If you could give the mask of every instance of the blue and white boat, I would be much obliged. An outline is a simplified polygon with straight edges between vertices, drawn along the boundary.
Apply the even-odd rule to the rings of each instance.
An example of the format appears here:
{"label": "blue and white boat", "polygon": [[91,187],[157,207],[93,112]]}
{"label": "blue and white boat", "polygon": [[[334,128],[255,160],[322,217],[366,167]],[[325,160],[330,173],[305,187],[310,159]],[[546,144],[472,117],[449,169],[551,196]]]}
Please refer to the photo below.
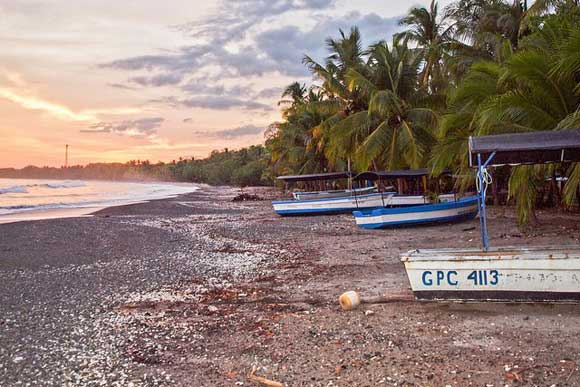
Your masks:
{"label": "blue and white boat", "polygon": [[358,209],[368,209],[384,207],[395,193],[373,193],[362,195],[354,195],[346,197],[306,200],[296,200],[274,201],[272,202],[275,212],[279,215],[312,215],[325,214],[348,213]]}
{"label": "blue and white boat", "polygon": [[[392,190],[395,185],[399,191],[386,202],[384,207],[414,206],[432,204],[434,200],[427,194],[428,190],[428,179],[430,175],[430,171],[424,167],[419,169],[390,171],[370,171],[362,172],[353,177],[353,181],[367,185],[371,183],[382,187],[389,186],[382,191]],[[447,194],[441,194],[437,197],[439,202],[448,202],[457,200],[457,195],[452,192]],[[420,192],[419,194],[403,194],[404,188],[404,186],[415,186],[411,191]],[[437,179],[447,176],[452,176],[449,171],[445,170]]]}
{"label": "blue and white boat", "polygon": [[[352,172],[329,172],[316,174],[302,175],[281,176],[277,179],[287,184],[300,182],[305,188],[318,189],[318,191],[298,192],[293,193],[294,200],[272,201],[273,207],[276,213],[283,216],[294,215],[312,215],[346,213],[350,213],[354,210],[384,207],[395,193],[389,192],[378,192],[375,186],[353,188],[352,183]],[[348,180],[346,189],[331,189],[337,186],[337,180]]]}
{"label": "blue and white boat", "polygon": [[367,187],[352,189],[337,190],[315,191],[306,192],[300,191],[296,191],[292,193],[295,200],[302,200],[321,199],[341,197],[346,197],[356,195],[361,195],[366,194],[373,193],[377,192],[377,188],[373,186],[371,187]]}
{"label": "blue and white boat", "polygon": [[478,214],[478,200],[477,196],[473,196],[441,203],[420,205],[396,208],[380,208],[364,211],[353,211],[357,225],[364,228],[372,229],[439,222],[448,222],[472,219]]}

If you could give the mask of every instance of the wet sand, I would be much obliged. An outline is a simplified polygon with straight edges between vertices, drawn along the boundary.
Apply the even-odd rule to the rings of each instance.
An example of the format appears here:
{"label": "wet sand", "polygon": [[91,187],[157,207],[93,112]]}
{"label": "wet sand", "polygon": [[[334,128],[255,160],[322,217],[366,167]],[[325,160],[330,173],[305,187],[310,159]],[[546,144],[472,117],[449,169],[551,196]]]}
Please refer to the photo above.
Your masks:
{"label": "wet sand", "polygon": [[[391,230],[361,230],[349,215],[287,218],[276,217],[268,201],[231,202],[238,190],[207,188],[177,198],[102,210],[91,217],[43,220],[0,225],[0,385],[136,385],[220,386],[225,385],[254,385],[247,375],[254,367],[256,374],[291,386],[363,386],[390,385],[429,386],[580,385],[580,308],[575,305],[419,303],[411,300],[406,276],[398,254],[413,248],[479,246],[478,221]],[[517,229],[512,208],[490,208],[489,225],[492,245],[524,245],[579,244],[578,215],[552,211],[539,213],[541,224],[525,235]],[[402,296],[399,302],[371,305],[347,313],[340,310],[336,299],[344,290],[356,290],[365,295],[393,294]],[[275,194],[271,189],[253,189],[257,194],[267,198]]]}
{"label": "wet sand", "polygon": [[104,207],[87,207],[83,208],[55,209],[36,211],[30,211],[0,216],[0,224],[28,221],[67,218],[74,218],[86,216],[104,209]]}

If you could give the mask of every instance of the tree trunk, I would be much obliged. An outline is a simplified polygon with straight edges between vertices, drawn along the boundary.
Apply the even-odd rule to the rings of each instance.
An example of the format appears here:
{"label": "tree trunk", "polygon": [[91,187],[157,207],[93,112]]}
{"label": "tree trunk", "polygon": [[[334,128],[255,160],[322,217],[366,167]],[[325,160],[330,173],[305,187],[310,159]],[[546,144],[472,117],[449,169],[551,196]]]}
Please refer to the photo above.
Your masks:
{"label": "tree trunk", "polygon": [[496,207],[497,206],[500,204],[499,201],[498,188],[498,184],[495,178],[495,176],[493,176],[493,172],[490,171],[489,173],[491,174],[492,178],[492,191],[493,203]]}

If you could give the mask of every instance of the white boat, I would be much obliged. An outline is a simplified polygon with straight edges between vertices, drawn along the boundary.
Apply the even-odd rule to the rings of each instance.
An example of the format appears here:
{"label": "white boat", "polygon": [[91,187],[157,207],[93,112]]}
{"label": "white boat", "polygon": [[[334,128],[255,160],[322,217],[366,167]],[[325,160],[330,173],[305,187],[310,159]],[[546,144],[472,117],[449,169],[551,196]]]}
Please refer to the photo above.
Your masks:
{"label": "white boat", "polygon": [[321,199],[341,197],[346,197],[356,195],[360,195],[377,192],[377,188],[373,186],[371,187],[367,187],[361,188],[340,190],[318,191],[304,192],[296,191],[292,193],[295,200],[304,200]]}
{"label": "white boat", "polygon": [[370,194],[360,195],[346,197],[309,200],[297,200],[275,201],[272,202],[275,212],[280,215],[310,215],[321,214],[348,213],[358,209],[368,209],[372,208],[383,207],[393,195],[393,193],[374,193]]}
{"label": "white boat", "polygon": [[409,225],[413,225],[429,223],[459,221],[474,218],[478,210],[478,198],[474,196],[448,201],[443,203],[418,205],[398,208],[380,208],[364,211],[354,211],[353,214],[357,225],[363,228],[373,229]]}
{"label": "white boat", "polygon": [[[383,186],[384,182],[393,183],[397,181],[399,185],[403,181],[411,182],[416,181],[422,182],[423,195],[415,195],[395,194],[386,205],[389,207],[410,206],[428,204],[432,204],[433,199],[425,194],[428,188],[427,182],[431,172],[425,168],[420,169],[389,171],[368,171],[357,174],[352,180],[368,184],[368,182],[378,182],[378,186]],[[457,200],[457,195],[452,193],[450,194],[443,194],[438,196],[438,202],[447,202]],[[449,171],[445,170],[439,177],[450,175]],[[383,191],[386,191],[394,188],[391,186]]]}
{"label": "white boat", "polygon": [[476,249],[413,250],[403,254],[401,258],[404,263],[411,287],[417,299],[425,300],[500,301],[541,301],[548,302],[580,300],[580,246],[561,247],[556,245],[546,247],[513,247],[491,248],[487,251]]}
{"label": "white boat", "polygon": [[[386,206],[398,207],[403,206],[410,206],[428,204],[432,204],[433,200],[429,197],[421,195],[400,195],[396,194],[387,202]],[[443,194],[438,196],[438,201],[442,203],[445,202],[449,202],[453,201],[457,199],[457,194]]]}
{"label": "white boat", "polygon": [[470,249],[414,250],[402,255],[412,290],[419,299],[471,301],[475,300],[494,301],[533,301],[537,302],[580,301],[580,246],[516,247],[490,248],[487,231],[486,210],[486,198],[487,186],[491,180],[486,168],[491,166],[572,162],[580,162],[580,130],[566,130],[509,134],[475,137],[469,138],[470,165],[477,168],[478,206],[483,249]]}

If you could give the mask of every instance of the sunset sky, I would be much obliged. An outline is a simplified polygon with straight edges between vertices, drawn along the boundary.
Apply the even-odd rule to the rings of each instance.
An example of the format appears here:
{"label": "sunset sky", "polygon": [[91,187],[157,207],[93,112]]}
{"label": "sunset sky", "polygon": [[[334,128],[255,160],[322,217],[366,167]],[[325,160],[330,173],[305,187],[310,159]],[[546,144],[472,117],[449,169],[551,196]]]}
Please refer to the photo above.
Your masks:
{"label": "sunset sky", "polygon": [[305,52],[319,60],[325,57],[324,38],[338,35],[338,29],[358,25],[366,43],[389,38],[398,29],[397,20],[413,5],[426,5],[429,1],[329,0],[245,0],[238,1],[132,0],[121,1],[105,0],[1,0],[0,5],[0,39],[2,46],[0,65],[0,167],[21,167],[29,164],[58,166],[63,164],[65,143],[70,144],[70,160],[72,164],[143,159],[168,161],[180,157],[205,157],[213,149],[234,148],[263,142],[263,133],[268,124],[280,118],[277,102],[283,87],[294,81],[308,82],[312,79],[300,61]]}

